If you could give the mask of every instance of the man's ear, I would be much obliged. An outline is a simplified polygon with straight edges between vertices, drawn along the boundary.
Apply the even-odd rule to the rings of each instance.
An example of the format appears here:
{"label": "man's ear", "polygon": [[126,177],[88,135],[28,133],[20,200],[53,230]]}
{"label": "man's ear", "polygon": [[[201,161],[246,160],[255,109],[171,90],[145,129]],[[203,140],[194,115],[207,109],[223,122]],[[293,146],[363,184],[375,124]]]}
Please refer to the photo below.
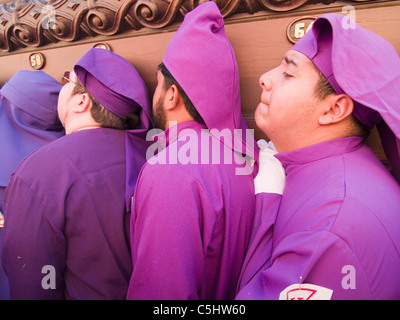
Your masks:
{"label": "man's ear", "polygon": [[326,125],[340,122],[352,114],[354,107],[354,103],[352,99],[348,95],[344,94],[337,95],[333,94],[326,98],[322,106],[322,112],[318,119],[320,125]]}
{"label": "man's ear", "polygon": [[73,111],[77,113],[82,113],[86,111],[91,108],[92,102],[90,97],[88,93],[86,92],[84,93],[79,93],[75,95],[76,102],[73,107]]}
{"label": "man's ear", "polygon": [[165,104],[164,105],[166,110],[171,111],[172,111],[179,105],[181,101],[181,97],[177,86],[173,84],[173,85],[170,86],[166,91],[164,99]]}

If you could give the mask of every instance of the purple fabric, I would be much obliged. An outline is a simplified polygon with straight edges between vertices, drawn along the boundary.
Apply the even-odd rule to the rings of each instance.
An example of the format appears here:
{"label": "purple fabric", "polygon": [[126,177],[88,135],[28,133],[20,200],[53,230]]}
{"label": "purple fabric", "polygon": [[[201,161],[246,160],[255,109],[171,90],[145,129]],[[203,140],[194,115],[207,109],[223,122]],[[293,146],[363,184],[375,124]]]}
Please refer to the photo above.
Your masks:
{"label": "purple fabric", "polygon": [[134,101],[122,95],[117,93],[104,85],[91,74],[85,70],[79,67],[75,67],[77,76],[80,81],[96,99],[98,101],[105,107],[110,111],[122,118],[125,118],[127,114],[131,114],[136,113],[141,109],[140,105]]}
{"label": "purple fabric", "polygon": [[242,271],[238,285],[238,291],[243,287],[259,272],[268,265],[272,252],[272,248],[273,230],[282,197],[280,194],[266,193],[259,193],[255,195],[255,217],[249,246],[246,252],[246,256],[242,267]]}
{"label": "purple fabric", "polygon": [[[12,299],[125,299],[132,268],[129,238],[129,224],[130,214],[125,211],[125,133],[121,130],[98,128],[74,132],[65,136],[33,153],[23,161],[13,176],[6,190],[4,206],[5,220],[3,244],[3,264],[10,282],[10,294]],[[41,269],[47,265],[54,266],[56,273],[56,289],[42,289],[41,282],[44,276]],[[143,153],[135,156],[144,163],[146,159]]]}
{"label": "purple fabric", "polygon": [[141,158],[143,157],[138,157],[138,155],[146,155],[146,152],[153,142],[149,141],[146,141],[144,137],[145,132],[141,133],[137,131],[141,130],[129,130],[125,132],[125,145],[126,167],[126,174],[125,197],[125,203],[126,209],[129,213],[131,210],[131,204],[139,173],[146,159]]}
{"label": "purple fabric", "polygon": [[[218,7],[213,0],[200,5],[186,15],[183,22],[172,38],[166,50],[163,60],[164,64],[188,96],[210,130],[214,128],[220,131],[228,129],[233,133],[231,141],[223,141],[229,147],[241,153],[246,154],[258,161],[258,148],[254,139],[245,140],[244,132],[248,127],[241,113],[240,86],[238,68],[233,49],[226,35],[224,27],[224,20]],[[243,135],[238,131],[234,129],[241,129]]]}
{"label": "purple fabric", "polygon": [[[386,155],[392,164],[395,163],[400,163],[400,139],[398,139],[385,122],[378,125],[378,130],[383,147]],[[392,169],[393,174],[400,182],[400,166],[394,165]]]}
{"label": "purple fabric", "polygon": [[131,201],[137,178],[142,165],[141,161],[135,161],[137,154],[144,154],[151,143],[146,142],[146,133],[152,126],[152,110],[146,85],[134,67],[126,60],[120,56],[108,50],[97,48],[92,48],[75,64],[74,70],[78,78],[91,94],[106,108],[120,117],[125,118],[127,114],[134,113],[139,113],[140,117],[139,121],[135,129],[127,130],[125,136],[126,160],[126,172],[125,205],[130,212]]}
{"label": "purple fabric", "polygon": [[[400,222],[399,218],[400,198],[400,187],[369,147],[363,144],[361,138],[350,137],[328,141],[308,147],[275,155],[284,165],[287,174],[286,185],[274,227],[272,242],[272,256],[265,255],[263,251],[257,253],[260,265],[266,265],[238,294],[237,299],[278,299],[281,292],[290,285],[299,283],[302,276],[302,283],[309,283],[333,290],[332,299],[400,299],[400,279],[397,274],[400,267]],[[354,268],[355,289],[346,287],[347,279],[346,265]]]}
{"label": "purple fabric", "polygon": [[[225,153],[232,158],[239,155],[214,137],[199,123],[192,121],[181,123],[165,131],[167,147],[146,163],[141,172],[135,192],[131,223],[132,260],[134,268],[127,295],[127,299],[234,299],[236,288],[253,224],[255,205],[253,175],[236,175],[235,170],[238,166],[234,160],[231,164],[223,164]],[[213,152],[209,153],[208,164],[201,164],[202,151],[198,140],[201,134],[216,145],[212,152],[220,151],[218,160],[222,164],[212,164]],[[173,161],[175,154],[187,154],[188,150],[195,155],[198,164],[189,162],[185,164]],[[171,132],[177,132],[176,136],[168,139]]]}
{"label": "purple fabric", "polygon": [[[172,126],[158,136],[167,135],[164,140],[166,147],[146,162],[139,176],[133,201],[131,224],[131,238],[133,271],[127,295],[127,299],[233,299],[253,224],[255,204],[253,174],[236,174],[244,159],[241,151],[258,160],[255,150],[256,144],[254,139],[223,139],[212,132],[212,128],[220,134],[225,130],[240,135],[246,132],[234,132],[235,129],[248,129],[240,111],[240,97],[238,71],[233,51],[224,31],[223,17],[213,1],[202,4],[186,15],[184,21],[169,43],[162,61],[181,86],[205,121],[205,126],[193,121],[185,122]],[[213,144],[198,143],[201,136]],[[181,162],[188,157],[194,162]],[[226,156],[232,160],[230,164],[225,162]],[[206,153],[207,162],[203,161]]]}
{"label": "purple fabric", "polygon": [[[2,228],[0,228],[0,300],[8,300],[9,298],[9,289],[8,280],[4,272],[1,261],[1,250],[2,234]],[[0,187],[0,210],[1,214],[3,212],[3,208],[2,207],[5,188],[6,187]]]}
{"label": "purple fabric", "polygon": [[303,38],[299,40],[293,48],[309,57],[327,78],[338,93],[346,92],[355,102],[354,116],[369,127],[380,124],[383,119],[397,138],[397,141],[390,139],[393,143],[381,141],[385,148],[385,152],[392,155],[389,160],[394,168],[395,177],[400,181],[400,150],[398,146],[400,142],[400,109],[398,103],[400,96],[400,57],[392,45],[384,39],[371,31],[365,29],[354,23],[354,27],[344,28],[342,24],[345,16],[338,14],[325,14],[315,21],[312,28]]}
{"label": "purple fabric", "polygon": [[18,71],[9,81],[5,83],[1,90],[0,111],[0,148],[2,156],[0,158],[0,186],[5,187],[9,181],[9,177],[23,159],[34,150],[64,135],[64,131],[58,118],[57,109],[58,96],[61,86],[55,79],[41,71]]}

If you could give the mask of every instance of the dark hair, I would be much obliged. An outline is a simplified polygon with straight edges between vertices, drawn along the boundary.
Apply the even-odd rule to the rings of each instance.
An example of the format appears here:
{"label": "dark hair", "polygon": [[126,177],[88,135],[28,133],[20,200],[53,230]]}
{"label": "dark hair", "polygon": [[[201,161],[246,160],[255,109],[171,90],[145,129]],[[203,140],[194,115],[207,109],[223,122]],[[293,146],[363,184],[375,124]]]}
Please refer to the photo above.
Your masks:
{"label": "dark hair", "polygon": [[96,122],[102,127],[123,130],[135,129],[139,120],[139,116],[136,114],[127,114],[126,118],[122,118],[107,109],[98,102],[82,84],[77,78],[76,83],[71,95],[82,93],[88,93],[89,96],[92,102],[91,115]]}
{"label": "dark hair", "polygon": [[314,92],[315,97],[320,101],[325,99],[325,98],[331,94],[335,94],[336,93],[334,89],[328,80],[318,68],[314,65],[315,69],[319,75],[319,79],[315,87]]}
{"label": "dark hair", "polygon": [[[318,101],[324,100],[328,96],[331,94],[336,94],[334,89],[327,79],[318,68],[314,65],[315,68],[319,76],[319,79],[315,87],[314,94]],[[368,127],[355,117],[351,114],[352,121],[352,125],[348,132],[348,136],[359,136],[365,138],[369,135],[371,130]]]}
{"label": "dark hair", "polygon": [[161,63],[158,67],[164,77],[164,89],[166,90],[169,88],[173,85],[175,85],[178,89],[178,91],[182,97],[185,107],[188,112],[193,118],[196,121],[202,124],[206,124],[205,123],[203,119],[187,95],[163,63]]}

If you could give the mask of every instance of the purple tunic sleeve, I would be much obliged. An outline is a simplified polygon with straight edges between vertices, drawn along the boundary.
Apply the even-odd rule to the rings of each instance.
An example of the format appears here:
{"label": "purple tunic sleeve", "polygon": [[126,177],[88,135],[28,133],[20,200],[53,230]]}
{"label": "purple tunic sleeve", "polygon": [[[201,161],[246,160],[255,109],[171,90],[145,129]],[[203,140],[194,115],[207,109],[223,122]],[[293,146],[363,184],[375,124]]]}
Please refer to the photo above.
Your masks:
{"label": "purple tunic sleeve", "polygon": [[[172,165],[166,166],[148,166],[144,168],[150,170],[140,180],[135,192],[134,214],[132,212],[131,235],[134,268],[127,295],[128,299],[199,299],[198,292],[201,282],[200,276],[204,267],[203,241],[201,228],[206,228],[208,221],[203,221],[198,212],[211,211],[211,205],[204,195],[201,185],[187,173]],[[207,213],[203,217],[211,217]]]}
{"label": "purple tunic sleeve", "polygon": [[273,234],[273,229],[281,200],[282,196],[280,194],[272,193],[259,193],[255,195],[256,203],[256,211],[255,220],[249,245],[244,262],[238,287],[238,292],[242,288],[261,270],[270,262],[272,252]]}
{"label": "purple tunic sleeve", "polygon": [[[278,300],[282,292],[291,285],[302,283],[307,283],[327,289],[332,291],[331,299],[371,299],[371,294],[366,275],[374,270],[366,270],[365,265],[361,264],[350,243],[333,232],[322,230],[318,232],[314,230],[303,230],[289,235],[279,240],[274,245],[271,260],[239,293],[236,299],[257,299]],[[362,213],[369,210],[356,201],[349,201],[341,207],[342,212],[349,210]],[[386,254],[377,252],[376,259]],[[320,210],[329,210],[327,203]],[[374,235],[371,234],[371,249]],[[390,246],[388,243],[388,251]]]}
{"label": "purple tunic sleeve", "polygon": [[264,269],[270,261],[272,252],[273,236],[273,230],[279,209],[285,184],[286,176],[285,172],[279,160],[275,157],[276,151],[272,143],[260,139],[257,143],[260,148],[259,165],[259,171],[254,181],[255,187],[255,218],[250,241],[242,268],[240,280],[238,286],[238,292],[260,271]]}

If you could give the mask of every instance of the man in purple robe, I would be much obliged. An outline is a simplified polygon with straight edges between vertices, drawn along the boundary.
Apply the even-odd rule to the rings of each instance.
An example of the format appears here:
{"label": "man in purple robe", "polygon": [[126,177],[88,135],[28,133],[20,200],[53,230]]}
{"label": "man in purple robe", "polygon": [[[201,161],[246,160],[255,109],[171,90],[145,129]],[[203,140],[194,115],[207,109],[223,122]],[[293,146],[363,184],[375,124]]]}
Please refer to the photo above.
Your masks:
{"label": "man in purple robe", "polygon": [[[13,175],[5,192],[4,211],[3,266],[9,279],[11,299],[124,299],[132,270],[129,237],[129,213],[126,206],[131,200],[126,195],[132,192],[134,172],[138,173],[145,160],[145,155],[148,144],[144,139],[144,132],[149,128],[151,113],[146,86],[134,67],[123,58],[110,51],[102,49],[90,49],[75,65],[59,95],[58,104],[58,114],[66,132],[65,136],[39,149],[24,160]],[[130,166],[126,165],[126,157],[129,153]]]}
{"label": "man in purple robe", "polygon": [[[284,57],[280,66],[260,76],[260,84],[262,88],[261,101],[255,112],[256,123],[273,142],[278,152],[276,156],[284,166],[287,176],[279,211],[265,232],[267,241],[259,241],[259,249],[252,252],[253,266],[258,264],[260,271],[246,274],[236,299],[400,299],[400,293],[400,187],[396,177],[400,182],[400,107],[400,60],[396,51],[386,40],[354,23],[354,28],[344,27],[347,17],[337,14],[328,14],[316,19],[312,28]],[[362,139],[375,124],[381,136],[381,140],[392,167],[391,173]],[[269,212],[266,207],[261,215],[268,218]]]}
{"label": "man in purple robe", "polygon": [[[12,172],[16,169],[18,165],[28,154],[42,146],[64,135],[64,130],[57,116],[57,104],[58,96],[61,86],[56,80],[42,71],[29,71],[23,70],[18,72],[6,82],[1,89],[0,112],[0,151],[1,155],[0,160],[0,242],[4,225],[3,206],[3,202],[4,192]],[[0,258],[0,301],[8,298],[8,281],[3,271]],[[1,246],[0,248],[0,256],[1,258]]]}
{"label": "man in purple robe", "polygon": [[133,202],[131,225],[133,272],[127,295],[127,299],[233,299],[254,220],[254,175],[257,169],[257,163],[251,166],[258,153],[254,139],[241,114],[238,68],[232,47],[225,34],[223,19],[216,4],[211,1],[202,4],[186,15],[182,24],[169,44],[157,74],[158,83],[153,99],[154,124],[163,131],[153,138],[159,143],[159,147],[149,149],[149,155],[159,152],[145,164],[138,179]]}

